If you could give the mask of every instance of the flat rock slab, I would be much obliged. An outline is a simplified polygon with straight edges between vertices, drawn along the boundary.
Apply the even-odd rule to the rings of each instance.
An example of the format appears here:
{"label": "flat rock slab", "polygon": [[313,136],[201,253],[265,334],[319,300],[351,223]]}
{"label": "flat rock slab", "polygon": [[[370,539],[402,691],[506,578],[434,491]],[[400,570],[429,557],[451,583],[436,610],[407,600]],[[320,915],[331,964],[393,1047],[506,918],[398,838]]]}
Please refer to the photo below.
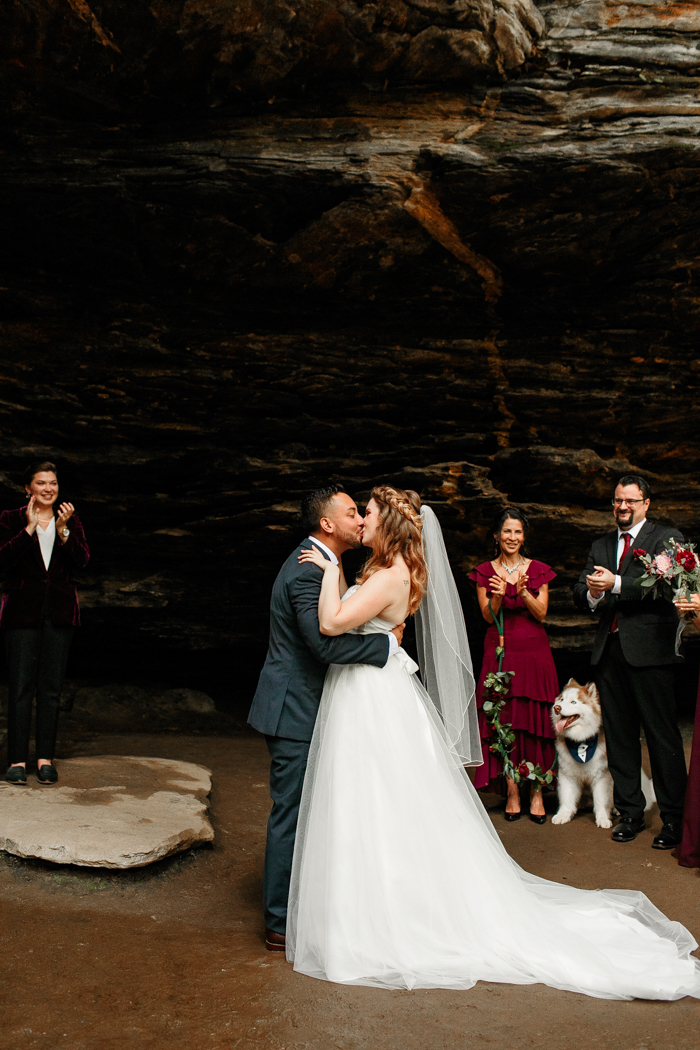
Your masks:
{"label": "flat rock slab", "polygon": [[60,777],[57,786],[40,786],[31,773],[26,787],[0,783],[0,848],[17,856],[92,867],[125,868],[144,866],[200,843],[212,841],[215,835],[207,814],[212,772],[206,767],[182,761],[147,757],[99,756],[54,761]]}

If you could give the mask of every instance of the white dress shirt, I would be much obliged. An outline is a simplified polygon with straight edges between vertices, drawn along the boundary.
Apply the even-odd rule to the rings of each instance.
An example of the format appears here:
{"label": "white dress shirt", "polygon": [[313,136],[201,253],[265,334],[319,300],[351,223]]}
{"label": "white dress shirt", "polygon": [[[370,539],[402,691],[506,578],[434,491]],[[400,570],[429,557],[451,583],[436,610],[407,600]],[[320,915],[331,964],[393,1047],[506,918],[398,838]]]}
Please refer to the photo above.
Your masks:
{"label": "white dress shirt", "polygon": [[[646,517],[631,528],[625,531],[618,529],[618,538],[616,562],[619,565],[621,555],[624,549],[624,539],[625,535],[631,536],[630,551],[632,548],[632,543],[646,522]],[[593,597],[589,590],[587,594],[588,603],[591,609],[595,609],[605,596],[606,591],[597,597]],[[611,593],[618,595],[621,591],[621,576],[616,573]]]}
{"label": "white dress shirt", "polygon": [[38,524],[37,531],[42,557],[46,568],[48,570],[56,535],[55,518],[52,518],[45,530]]}
{"label": "white dress shirt", "polygon": [[[308,541],[320,547],[326,553],[333,564],[338,565],[339,560],[335,553],[327,547],[324,543],[314,536],[309,536]],[[392,633],[388,633],[389,647],[388,660],[399,650],[399,645],[395,635]]]}

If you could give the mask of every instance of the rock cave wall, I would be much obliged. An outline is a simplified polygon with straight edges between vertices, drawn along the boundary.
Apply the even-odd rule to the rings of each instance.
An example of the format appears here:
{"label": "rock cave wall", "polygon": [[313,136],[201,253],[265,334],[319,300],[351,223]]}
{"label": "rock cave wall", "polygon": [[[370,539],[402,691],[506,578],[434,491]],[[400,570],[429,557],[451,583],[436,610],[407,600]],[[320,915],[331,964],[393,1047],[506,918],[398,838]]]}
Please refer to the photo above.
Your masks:
{"label": "rock cave wall", "polygon": [[632,469],[651,478],[655,516],[700,539],[700,434],[697,426],[700,186],[700,5],[659,0],[378,0],[86,2],[82,0],[12,0],[0,12],[3,225],[0,501],[5,508],[23,501],[19,474],[30,458],[48,456],[62,465],[63,494],[77,503],[94,551],[81,587],[84,624],[73,658],[78,671],[181,679],[195,687],[241,675],[247,691],[265,651],[268,593],[278,565],[299,536],[297,513],[302,495],[331,477],[360,498],[384,479],[417,488],[441,517],[478,655],[481,628],[465,574],[489,553],[489,521],[509,501],[524,507],[533,523],[531,549],[557,570],[547,627],[561,667],[583,666],[595,624],[572,609],[570,590],[593,538],[609,527],[611,487],[619,473]]}

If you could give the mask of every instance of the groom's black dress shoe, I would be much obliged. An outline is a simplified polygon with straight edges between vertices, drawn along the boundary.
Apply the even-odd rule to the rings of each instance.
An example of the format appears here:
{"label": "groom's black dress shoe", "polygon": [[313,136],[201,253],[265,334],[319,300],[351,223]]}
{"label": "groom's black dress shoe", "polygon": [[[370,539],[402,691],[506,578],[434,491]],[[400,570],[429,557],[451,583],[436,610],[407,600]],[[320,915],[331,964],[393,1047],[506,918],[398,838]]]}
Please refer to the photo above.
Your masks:
{"label": "groom's black dress shoe", "polygon": [[659,833],[654,839],[652,843],[652,848],[666,850],[674,848],[682,842],[683,827],[681,822],[675,822],[673,823],[665,823]]}
{"label": "groom's black dress shoe", "polygon": [[277,933],[266,928],[265,933],[265,946],[268,951],[282,952],[286,952],[286,939],[285,935]]}
{"label": "groom's black dress shoe", "polygon": [[37,779],[40,784],[53,784],[57,782],[58,778],[58,773],[55,767],[51,764],[45,764],[37,769]]}
{"label": "groom's black dress shoe", "polygon": [[612,833],[612,840],[618,842],[628,842],[633,841],[640,832],[644,830],[646,826],[643,818],[636,820],[624,817],[617,824]]}

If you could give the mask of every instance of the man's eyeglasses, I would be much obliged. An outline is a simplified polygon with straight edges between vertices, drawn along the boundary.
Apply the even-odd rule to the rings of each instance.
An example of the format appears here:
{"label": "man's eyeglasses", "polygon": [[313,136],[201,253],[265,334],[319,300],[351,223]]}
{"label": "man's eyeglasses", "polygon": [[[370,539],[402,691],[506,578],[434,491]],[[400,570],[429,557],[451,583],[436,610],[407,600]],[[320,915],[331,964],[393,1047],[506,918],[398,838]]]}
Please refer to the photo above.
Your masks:
{"label": "man's eyeglasses", "polygon": [[624,503],[633,508],[636,504],[646,502],[646,499],[611,499],[611,506],[620,508]]}

